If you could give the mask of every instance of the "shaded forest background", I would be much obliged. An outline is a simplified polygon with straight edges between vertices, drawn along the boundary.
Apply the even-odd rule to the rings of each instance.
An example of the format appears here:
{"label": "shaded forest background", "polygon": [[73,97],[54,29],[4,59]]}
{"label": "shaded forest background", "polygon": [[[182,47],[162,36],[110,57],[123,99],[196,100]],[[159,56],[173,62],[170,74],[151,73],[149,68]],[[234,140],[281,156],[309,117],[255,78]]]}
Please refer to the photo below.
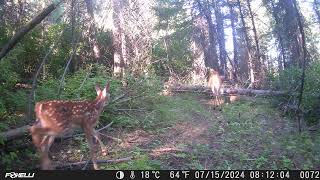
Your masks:
{"label": "shaded forest background", "polygon": [[[122,126],[138,126],[138,124],[126,124],[125,117],[114,113],[126,109],[143,109],[154,108],[159,99],[154,98],[165,86],[179,84],[206,85],[206,77],[209,67],[218,70],[233,87],[279,90],[287,93],[277,99],[277,105],[286,116],[297,117],[309,127],[319,123],[320,111],[320,51],[320,0],[314,0],[149,0],[106,0],[54,0],[50,1],[16,0],[0,0],[0,131],[5,131],[31,123],[34,119],[33,107],[35,102],[45,99],[92,99],[95,95],[93,89],[95,82],[102,84],[107,79],[111,81],[112,102],[102,117],[102,121],[107,122],[113,121]],[[44,18],[26,33],[21,33],[28,23],[38,17]],[[18,34],[22,35],[13,46],[7,46]],[[16,155],[7,155],[6,162],[1,163],[7,165]],[[150,121],[140,126],[151,126],[155,121]],[[47,15],[39,14],[47,9]],[[4,140],[0,138],[0,144],[5,144]]]}

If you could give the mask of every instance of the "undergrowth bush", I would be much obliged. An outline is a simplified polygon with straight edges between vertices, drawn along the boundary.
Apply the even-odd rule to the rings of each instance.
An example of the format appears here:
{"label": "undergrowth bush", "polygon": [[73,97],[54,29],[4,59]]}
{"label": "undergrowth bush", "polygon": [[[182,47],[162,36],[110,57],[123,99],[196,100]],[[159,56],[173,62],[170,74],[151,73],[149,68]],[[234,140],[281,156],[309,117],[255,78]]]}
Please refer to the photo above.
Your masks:
{"label": "undergrowth bush", "polygon": [[[304,116],[308,123],[315,123],[319,121],[320,113],[320,78],[319,80],[320,72],[320,62],[312,62],[306,70],[305,82],[304,87],[302,102],[301,106],[304,113]],[[288,92],[288,94],[278,99],[281,103],[283,107],[290,107],[287,109],[295,110],[297,106],[300,89],[301,81],[301,76],[302,70],[296,67],[292,67],[288,69],[283,71],[282,71],[273,83],[274,87],[283,91]]]}
{"label": "undergrowth bush", "polygon": [[20,81],[20,76],[14,71],[14,67],[10,62],[9,60],[5,58],[5,59],[0,62],[0,97],[1,95],[0,102],[0,120],[3,121],[7,120],[12,118],[12,114],[16,111],[24,111],[24,110],[26,103],[26,95],[25,91],[21,90],[15,88],[16,83]]}

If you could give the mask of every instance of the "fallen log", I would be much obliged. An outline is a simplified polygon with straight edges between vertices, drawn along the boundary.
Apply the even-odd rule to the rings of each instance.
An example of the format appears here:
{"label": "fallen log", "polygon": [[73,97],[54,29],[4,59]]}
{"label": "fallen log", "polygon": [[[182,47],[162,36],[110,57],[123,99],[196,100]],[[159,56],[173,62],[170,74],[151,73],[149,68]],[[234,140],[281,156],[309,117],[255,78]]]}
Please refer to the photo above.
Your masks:
{"label": "fallen log", "polygon": [[236,89],[224,89],[224,92],[228,94],[232,94],[249,95],[266,96],[278,96],[285,95],[286,93],[282,91],[265,90],[246,89],[243,89],[240,88]]}
{"label": "fallen log", "polygon": [[[237,88],[224,88],[223,91],[224,94],[230,94],[247,95],[266,96],[278,96],[286,94],[286,93],[282,91],[264,90],[249,89]],[[177,86],[169,87],[168,90],[172,92],[190,92],[199,93],[212,94],[212,92],[210,88],[206,86],[202,86],[196,85],[198,86],[184,85],[181,85]]]}
{"label": "fallen log", "polygon": [[[20,138],[29,134],[29,130],[31,127],[30,125],[26,125],[19,128],[9,130],[5,132],[0,133],[0,139],[2,139],[4,141],[8,141],[13,140],[19,138]],[[81,135],[83,134],[79,134],[81,131],[76,130],[72,132],[67,134],[63,134],[62,136],[57,136],[57,138],[55,139],[59,140],[59,138],[65,139],[70,138],[77,134]],[[112,122],[105,126],[97,130],[98,132],[102,131],[102,130],[110,127],[113,123],[113,120]]]}
{"label": "fallen log", "polygon": [[14,139],[19,138],[26,135],[28,132],[29,134],[29,130],[31,126],[30,125],[26,125],[24,126],[23,126],[19,128],[14,129],[4,132],[0,133],[0,138],[5,141],[13,140]]}
{"label": "fallen log", "polygon": [[[20,138],[24,136],[26,136],[30,135],[29,132],[29,131],[31,127],[30,125],[27,125],[14,129],[9,130],[5,132],[0,133],[0,139],[2,139],[4,141],[8,141]],[[60,137],[60,138],[64,138],[62,139],[68,138],[71,136],[69,135],[65,135]],[[72,132],[76,134],[79,131],[76,131]],[[58,135],[57,140],[59,137]]]}

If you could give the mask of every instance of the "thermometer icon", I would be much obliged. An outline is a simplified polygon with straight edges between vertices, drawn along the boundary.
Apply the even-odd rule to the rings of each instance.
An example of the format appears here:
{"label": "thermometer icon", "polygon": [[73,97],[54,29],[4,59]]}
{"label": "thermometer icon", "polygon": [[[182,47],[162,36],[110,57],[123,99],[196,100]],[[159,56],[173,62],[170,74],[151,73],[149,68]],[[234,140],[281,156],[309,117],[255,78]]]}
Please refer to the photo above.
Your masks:
{"label": "thermometer icon", "polygon": [[131,171],[130,178],[132,179],[136,178],[135,177],[134,171]]}

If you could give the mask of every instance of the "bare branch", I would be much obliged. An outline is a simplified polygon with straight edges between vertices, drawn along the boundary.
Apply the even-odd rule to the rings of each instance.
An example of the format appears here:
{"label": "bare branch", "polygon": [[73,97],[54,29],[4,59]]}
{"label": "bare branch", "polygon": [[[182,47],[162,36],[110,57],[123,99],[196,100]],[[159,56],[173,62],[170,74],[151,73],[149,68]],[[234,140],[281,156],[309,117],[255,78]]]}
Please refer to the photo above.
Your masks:
{"label": "bare branch", "polygon": [[38,15],[35,17],[28,23],[19,30],[3,47],[0,52],[0,60],[4,57],[5,57],[8,52],[11,51],[16,44],[30,31],[44,19],[54,10],[58,7],[59,4],[63,2],[63,0],[62,0],[55,3],[55,2],[51,4],[46,8]]}
{"label": "bare branch", "polygon": [[113,111],[136,111],[143,112],[148,110],[145,109],[116,109]]}
{"label": "bare branch", "polygon": [[110,127],[114,122],[113,121],[111,122],[107,125],[97,130],[97,132],[103,131],[102,130]]}

